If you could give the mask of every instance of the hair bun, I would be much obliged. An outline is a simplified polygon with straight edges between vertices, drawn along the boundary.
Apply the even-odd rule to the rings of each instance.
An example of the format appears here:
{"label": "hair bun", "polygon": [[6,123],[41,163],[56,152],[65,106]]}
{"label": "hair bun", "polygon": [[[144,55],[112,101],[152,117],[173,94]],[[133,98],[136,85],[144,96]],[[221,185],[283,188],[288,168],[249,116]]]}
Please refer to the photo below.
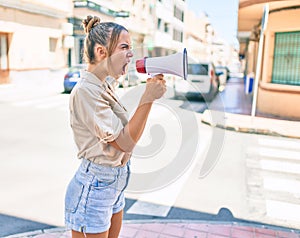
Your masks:
{"label": "hair bun", "polygon": [[87,18],[82,21],[83,26],[84,28],[84,32],[87,34],[96,26],[101,22],[100,18],[96,16],[89,16],[91,15],[87,16]]}

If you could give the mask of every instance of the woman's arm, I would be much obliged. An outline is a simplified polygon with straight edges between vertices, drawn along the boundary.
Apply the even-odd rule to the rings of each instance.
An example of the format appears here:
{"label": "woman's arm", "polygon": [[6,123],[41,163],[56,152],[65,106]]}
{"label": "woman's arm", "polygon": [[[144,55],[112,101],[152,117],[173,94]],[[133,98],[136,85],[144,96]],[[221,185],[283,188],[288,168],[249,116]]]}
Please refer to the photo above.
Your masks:
{"label": "woman's arm", "polygon": [[159,74],[154,77],[147,80],[146,88],[144,93],[142,96],[138,106],[133,116],[128,123],[123,129],[120,133],[118,137],[114,141],[110,142],[111,145],[120,150],[126,152],[131,152],[138,141],[142,135],[154,100],[159,99],[166,92],[166,88],[165,81],[162,74]]}

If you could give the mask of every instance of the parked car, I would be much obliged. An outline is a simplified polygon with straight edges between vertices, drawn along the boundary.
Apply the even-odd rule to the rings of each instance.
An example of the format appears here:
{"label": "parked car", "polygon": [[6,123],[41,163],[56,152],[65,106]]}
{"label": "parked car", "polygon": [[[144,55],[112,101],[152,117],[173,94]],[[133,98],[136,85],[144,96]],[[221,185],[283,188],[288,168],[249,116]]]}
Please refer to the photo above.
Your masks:
{"label": "parked car", "polygon": [[216,72],[214,64],[211,62],[199,62],[195,63],[188,63],[188,73],[187,80],[180,79],[176,79],[174,83],[174,91],[175,97],[180,97],[182,96],[191,98],[191,97],[195,98],[204,99],[208,101],[212,101],[215,96],[218,92],[220,83],[219,78]]}
{"label": "parked car", "polygon": [[219,65],[219,66],[214,67],[216,68],[217,75],[218,73],[220,83],[221,85],[225,85],[228,80],[229,80],[230,76],[230,72],[228,68],[229,67]]}
{"label": "parked car", "polygon": [[64,92],[69,93],[71,92],[73,88],[80,79],[80,72],[81,70],[86,68],[86,65],[84,64],[78,64],[80,65],[75,65],[69,68],[68,72],[65,74],[64,79]]}

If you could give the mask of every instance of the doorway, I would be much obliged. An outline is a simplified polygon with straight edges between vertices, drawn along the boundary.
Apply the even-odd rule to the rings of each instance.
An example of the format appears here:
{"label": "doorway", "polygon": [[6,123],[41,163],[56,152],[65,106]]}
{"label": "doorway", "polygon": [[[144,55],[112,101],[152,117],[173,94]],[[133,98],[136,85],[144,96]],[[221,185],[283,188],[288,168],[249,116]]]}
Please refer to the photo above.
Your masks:
{"label": "doorway", "polygon": [[0,33],[0,84],[7,83],[9,82],[9,72],[8,55],[8,34],[2,33]]}

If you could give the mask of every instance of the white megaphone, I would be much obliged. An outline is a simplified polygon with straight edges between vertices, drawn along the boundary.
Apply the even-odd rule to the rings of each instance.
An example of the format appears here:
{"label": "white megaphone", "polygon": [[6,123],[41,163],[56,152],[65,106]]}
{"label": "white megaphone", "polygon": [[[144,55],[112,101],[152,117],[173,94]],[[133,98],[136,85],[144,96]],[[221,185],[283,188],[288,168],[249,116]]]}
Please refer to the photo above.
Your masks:
{"label": "white megaphone", "polygon": [[182,77],[186,80],[187,78],[187,64],[188,66],[187,57],[187,52],[186,48],[184,48],[183,53],[178,53],[166,56],[158,57],[146,57],[142,59],[138,59],[136,62],[136,68],[137,72],[141,73],[158,74],[163,73],[176,75]]}

